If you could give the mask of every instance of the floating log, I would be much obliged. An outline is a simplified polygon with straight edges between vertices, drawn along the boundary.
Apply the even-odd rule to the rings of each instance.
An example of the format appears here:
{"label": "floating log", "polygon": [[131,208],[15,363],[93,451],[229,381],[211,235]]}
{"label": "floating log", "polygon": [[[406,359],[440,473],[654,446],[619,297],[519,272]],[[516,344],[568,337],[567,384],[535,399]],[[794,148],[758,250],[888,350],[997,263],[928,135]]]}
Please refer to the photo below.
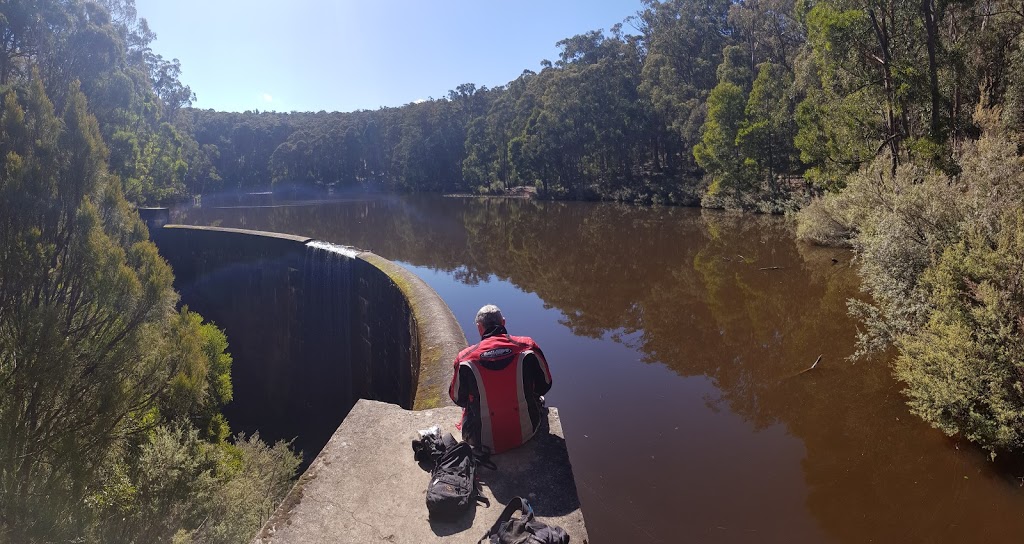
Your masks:
{"label": "floating log", "polygon": [[823,357],[823,354],[820,354],[814,362],[810,367],[798,373],[797,375],[799,375],[807,372],[813,370]]}

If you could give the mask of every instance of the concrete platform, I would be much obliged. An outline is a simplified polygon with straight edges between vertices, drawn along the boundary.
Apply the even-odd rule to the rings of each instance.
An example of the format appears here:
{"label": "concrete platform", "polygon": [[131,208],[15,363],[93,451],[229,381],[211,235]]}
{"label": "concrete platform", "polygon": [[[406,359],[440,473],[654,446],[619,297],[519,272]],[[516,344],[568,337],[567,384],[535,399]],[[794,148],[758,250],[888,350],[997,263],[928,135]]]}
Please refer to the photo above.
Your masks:
{"label": "concrete platform", "polygon": [[573,544],[585,544],[589,542],[557,410],[550,407],[547,421],[529,443],[518,449],[492,457],[499,470],[478,469],[483,495],[491,501],[490,507],[479,505],[454,523],[433,522],[428,519],[424,495],[430,474],[413,460],[411,442],[417,431],[436,424],[459,438],[455,425],[461,416],[461,409],[453,406],[421,411],[407,411],[396,405],[360,399],[325,447],[254,541],[253,544],[388,543],[476,543],[488,530],[509,500],[518,495],[527,497],[540,520],[563,527],[569,533]]}

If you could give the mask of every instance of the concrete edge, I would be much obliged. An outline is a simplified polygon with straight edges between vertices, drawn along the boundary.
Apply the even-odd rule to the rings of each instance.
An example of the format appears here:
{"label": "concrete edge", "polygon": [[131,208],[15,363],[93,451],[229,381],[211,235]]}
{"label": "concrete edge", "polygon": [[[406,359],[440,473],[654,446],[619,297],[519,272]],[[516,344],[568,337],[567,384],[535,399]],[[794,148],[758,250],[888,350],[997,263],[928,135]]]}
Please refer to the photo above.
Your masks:
{"label": "concrete edge", "polygon": [[304,244],[314,240],[313,238],[274,232],[232,228],[204,226],[200,226],[173,224],[168,224],[161,227],[165,229],[174,229],[217,232],[223,232],[240,234],[292,241]]}
{"label": "concrete edge", "polygon": [[549,407],[544,431],[522,447],[491,459],[497,466],[496,471],[482,471],[480,494],[491,501],[489,509],[477,509],[452,521],[428,521],[423,501],[427,473],[414,461],[408,443],[417,430],[437,423],[455,421],[462,413],[456,405],[425,411],[409,411],[393,404],[360,399],[325,449],[311,473],[317,476],[306,481],[301,496],[297,492],[285,513],[251,542],[255,544],[329,543],[340,542],[396,542],[409,543],[444,542],[475,544],[513,496],[528,496],[544,521],[561,527],[572,536],[572,542],[587,543],[589,539],[557,408]]}
{"label": "concrete edge", "polygon": [[460,351],[467,345],[465,335],[449,307],[431,287],[409,270],[371,252],[361,252],[357,257],[374,266],[390,277],[409,303],[416,326],[420,350],[420,359],[417,371],[413,410],[424,410],[452,404],[445,394],[451,377],[451,365]]}

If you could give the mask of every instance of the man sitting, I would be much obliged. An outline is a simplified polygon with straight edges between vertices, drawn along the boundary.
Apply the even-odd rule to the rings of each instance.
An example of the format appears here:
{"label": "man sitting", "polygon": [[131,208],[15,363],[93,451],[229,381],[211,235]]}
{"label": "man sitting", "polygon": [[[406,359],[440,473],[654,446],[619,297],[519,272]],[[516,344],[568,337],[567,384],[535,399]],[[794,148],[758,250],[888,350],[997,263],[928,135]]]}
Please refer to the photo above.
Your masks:
{"label": "man sitting", "polygon": [[476,446],[487,448],[492,453],[500,453],[520,446],[533,436],[541,423],[544,394],[550,390],[552,382],[547,362],[537,344],[529,337],[510,336],[505,328],[505,320],[498,306],[486,305],[478,311],[475,321],[482,341],[460,352],[454,363],[454,371],[449,393],[452,400],[464,409],[460,426],[464,440]]}

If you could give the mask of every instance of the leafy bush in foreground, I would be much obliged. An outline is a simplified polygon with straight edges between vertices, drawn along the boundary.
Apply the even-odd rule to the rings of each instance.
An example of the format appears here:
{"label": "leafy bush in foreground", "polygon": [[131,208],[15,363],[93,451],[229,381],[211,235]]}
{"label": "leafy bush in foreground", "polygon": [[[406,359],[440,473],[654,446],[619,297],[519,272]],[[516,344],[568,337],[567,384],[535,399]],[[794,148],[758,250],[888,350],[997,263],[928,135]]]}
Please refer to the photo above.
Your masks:
{"label": "leafy bush in foreground", "polygon": [[298,462],[283,443],[269,448],[254,438],[238,437],[233,445],[226,442],[227,424],[219,410],[231,398],[230,359],[224,334],[187,309],[176,311],[170,266],[158,255],[134,209],[123,199],[120,180],[109,173],[100,129],[76,83],[71,86],[60,109],[51,102],[38,71],[31,80],[8,91],[0,104],[0,540],[16,542],[168,542],[176,535],[201,542],[240,542],[249,539],[286,491]]}

